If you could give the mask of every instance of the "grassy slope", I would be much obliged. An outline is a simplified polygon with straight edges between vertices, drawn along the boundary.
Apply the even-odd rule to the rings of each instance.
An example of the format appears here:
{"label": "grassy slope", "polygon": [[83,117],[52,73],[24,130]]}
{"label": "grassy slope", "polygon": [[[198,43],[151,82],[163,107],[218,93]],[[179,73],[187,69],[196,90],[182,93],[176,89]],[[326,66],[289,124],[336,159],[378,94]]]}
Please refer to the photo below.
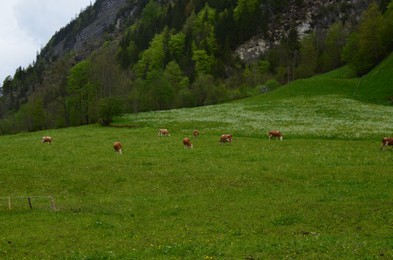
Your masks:
{"label": "grassy slope", "polygon": [[[391,204],[393,197],[392,152],[379,152],[380,136],[393,134],[392,107],[359,102],[351,98],[359,80],[347,78],[348,72],[345,68],[314,78],[295,82],[267,95],[216,106],[139,114],[124,117],[118,122],[139,126],[138,128],[103,128],[96,125],[0,137],[0,197],[13,196],[11,212],[7,210],[7,199],[0,199],[0,258],[19,259],[25,258],[118,259],[212,259],[325,258],[362,258],[393,257],[393,216]],[[44,199],[33,199],[34,210],[28,210],[26,199],[15,198],[21,196],[55,195],[58,212],[50,211],[50,201]],[[192,138],[195,149],[183,150],[181,142],[183,137],[190,134],[195,127],[202,131],[198,139]],[[286,134],[284,141],[268,141],[264,133],[271,128],[281,128]],[[224,132],[234,132],[234,143],[222,146],[218,145],[218,135]],[[124,155],[115,155],[111,146],[116,139],[124,143]],[[157,128],[168,127],[173,134],[167,138],[157,137]],[[54,145],[40,144],[40,137],[47,134],[54,136]]]}
{"label": "grassy slope", "polygon": [[354,92],[354,96],[362,100],[371,102],[379,104],[391,104],[392,100],[389,99],[393,96],[393,54],[392,54],[371,72],[360,80],[359,83]]}
{"label": "grassy slope", "polygon": [[[347,68],[342,68],[313,78],[295,81],[271,93],[240,101],[215,106],[146,113],[125,117],[122,122],[129,123],[139,126],[161,127],[165,126],[177,131],[188,133],[194,128],[200,128],[209,133],[230,132],[239,136],[247,136],[260,137],[265,136],[267,131],[273,129],[280,129],[288,137],[293,138],[366,139],[380,140],[382,136],[393,135],[393,126],[392,107],[363,101],[372,101],[378,96],[380,100],[386,100],[387,93],[393,93],[393,84],[386,83],[391,74],[389,73],[393,67],[393,54],[389,59],[363,79],[350,78],[352,72]],[[363,93],[358,89],[361,85]],[[381,82],[376,87],[375,82]],[[386,75],[380,72],[387,71]]]}

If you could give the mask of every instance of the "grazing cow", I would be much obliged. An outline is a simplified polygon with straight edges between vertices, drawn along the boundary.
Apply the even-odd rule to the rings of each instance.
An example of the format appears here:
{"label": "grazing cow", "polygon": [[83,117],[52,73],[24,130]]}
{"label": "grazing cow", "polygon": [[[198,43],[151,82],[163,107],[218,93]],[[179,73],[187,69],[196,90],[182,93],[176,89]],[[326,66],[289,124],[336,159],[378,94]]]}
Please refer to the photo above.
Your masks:
{"label": "grazing cow", "polygon": [[229,143],[233,142],[232,141],[232,134],[223,134],[222,136],[221,134],[220,141],[220,145],[224,143],[230,142]]}
{"label": "grazing cow", "polygon": [[170,134],[168,130],[166,129],[159,129],[158,136],[170,136]]}
{"label": "grazing cow", "polygon": [[42,137],[42,143],[46,143],[51,144],[52,142],[52,138],[49,136],[46,136]]}
{"label": "grazing cow", "polygon": [[115,153],[122,154],[122,149],[123,151],[122,144],[120,142],[116,141],[113,146],[115,151]]}
{"label": "grazing cow", "polygon": [[272,137],[276,137],[276,140],[283,140],[283,135],[280,131],[276,130],[272,131],[269,131],[268,133],[269,141]]}
{"label": "grazing cow", "polygon": [[193,146],[189,138],[187,137],[186,137],[183,139],[184,149],[188,149],[193,148]]}
{"label": "grazing cow", "polygon": [[382,143],[381,150],[385,150],[387,146],[393,146],[393,138],[389,138],[385,137],[382,139]]}
{"label": "grazing cow", "polygon": [[199,132],[196,128],[193,132],[194,137],[197,137],[199,134]]}

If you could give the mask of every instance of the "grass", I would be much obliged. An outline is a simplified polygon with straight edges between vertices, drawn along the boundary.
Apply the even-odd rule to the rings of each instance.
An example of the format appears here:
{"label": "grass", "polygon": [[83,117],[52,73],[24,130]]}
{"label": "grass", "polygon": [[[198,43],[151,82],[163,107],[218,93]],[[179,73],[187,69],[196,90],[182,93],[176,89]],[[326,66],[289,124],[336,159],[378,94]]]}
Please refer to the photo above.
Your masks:
{"label": "grass", "polygon": [[368,74],[363,77],[359,80],[359,83],[354,92],[354,97],[355,97],[363,101],[386,105],[392,105],[393,89],[393,84],[391,76],[393,72],[393,54],[386,59],[378,66]]}
{"label": "grass", "polygon": [[[373,141],[313,140],[298,139],[279,141],[246,137],[235,138],[232,144],[220,146],[216,135],[203,135],[193,140],[195,149],[183,150],[180,135],[172,134],[170,138],[158,137],[154,131],[145,128],[129,130],[88,126],[69,130],[55,130],[57,138],[52,146],[39,143],[39,133],[2,137],[2,146],[11,154],[18,154],[13,167],[8,164],[2,172],[2,195],[54,195],[59,212],[50,211],[49,206],[30,210],[27,206],[9,211],[4,206],[0,212],[1,241],[0,254],[1,258],[69,258],[74,259],[97,258],[131,258],[144,259],[187,258],[192,259],[210,257],[220,259],[297,257],[301,258],[328,257],[376,257],[380,255],[393,256],[392,214],[390,202],[392,198],[391,152],[379,152],[379,144]],[[115,136],[121,138],[125,145],[123,156],[115,155],[110,146]],[[6,165],[11,159],[2,154],[1,165]]]}
{"label": "grass", "polygon": [[[128,125],[132,128],[106,128],[94,125],[0,137],[0,198],[0,242],[0,259],[267,259],[297,258],[302,259],[356,259],[393,258],[393,214],[391,202],[393,198],[392,149],[381,153],[381,137],[393,133],[392,107],[354,99],[353,94],[359,79],[347,79],[348,72],[345,68],[312,79],[297,81],[274,92],[249,99],[215,106],[127,115],[116,121],[117,125]],[[183,149],[182,138],[190,135],[195,127],[202,132],[198,138],[191,137],[195,149]],[[283,141],[269,141],[265,132],[274,128],[282,130],[285,136]],[[220,133],[234,133],[233,144],[219,145]],[[114,154],[112,143],[120,139],[124,147],[124,155]],[[52,211],[49,199],[33,197],[54,195],[57,211]],[[158,128],[169,128],[171,137],[157,137]],[[41,143],[40,138],[45,135],[52,135],[55,142],[51,145]],[[31,196],[33,209],[29,209],[25,196]],[[12,196],[12,210],[8,210],[8,199]]]}

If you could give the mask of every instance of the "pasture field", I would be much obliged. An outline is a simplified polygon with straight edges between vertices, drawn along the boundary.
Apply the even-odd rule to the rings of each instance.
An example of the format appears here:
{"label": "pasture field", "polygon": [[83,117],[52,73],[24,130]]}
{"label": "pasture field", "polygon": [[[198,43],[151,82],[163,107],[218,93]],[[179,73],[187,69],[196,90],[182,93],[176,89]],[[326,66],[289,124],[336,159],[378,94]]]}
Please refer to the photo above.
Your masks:
{"label": "pasture field", "polygon": [[[240,101],[214,106],[127,115],[117,120],[114,128],[95,125],[20,134],[0,137],[0,259],[284,259],[393,259],[393,148],[380,152],[381,137],[393,135],[393,107],[363,102],[352,98],[360,80],[343,78],[344,70],[340,70],[308,80],[297,81],[268,94]],[[267,140],[266,132],[277,128],[284,133],[284,141]],[[219,135],[230,132],[234,135],[232,144],[219,145]],[[124,149],[123,155],[114,154],[112,145],[114,141],[122,141]],[[195,149],[183,149],[182,138],[190,137]],[[157,137],[158,128],[169,128],[171,137]],[[43,135],[51,135],[55,141],[52,145],[40,143]],[[57,210],[52,210],[50,198],[37,196],[54,196]],[[201,133],[197,139],[190,135],[196,127]],[[32,209],[28,207],[27,196],[32,197]]]}
{"label": "pasture field", "polygon": [[[32,198],[33,209],[29,209],[26,199],[12,199],[12,209],[8,210],[6,199],[0,202],[0,259],[47,259],[54,258],[77,259],[210,259],[321,258],[364,258],[393,257],[393,198],[392,151],[379,151],[380,142],[373,140],[337,140],[294,138],[281,141],[268,141],[266,137],[234,137],[233,144],[219,145],[217,135],[202,133],[197,139],[192,138],[194,149],[183,149],[181,141],[186,133],[174,131],[170,137],[158,137],[156,128],[104,128],[97,126],[87,126],[70,129],[51,130],[55,142],[51,145],[40,143],[40,136],[47,133],[41,132],[1,137],[0,173],[1,196],[34,196],[51,195],[55,197],[57,211],[51,210],[49,200]],[[120,139],[124,145],[124,155],[118,155],[112,151],[112,142]]]}

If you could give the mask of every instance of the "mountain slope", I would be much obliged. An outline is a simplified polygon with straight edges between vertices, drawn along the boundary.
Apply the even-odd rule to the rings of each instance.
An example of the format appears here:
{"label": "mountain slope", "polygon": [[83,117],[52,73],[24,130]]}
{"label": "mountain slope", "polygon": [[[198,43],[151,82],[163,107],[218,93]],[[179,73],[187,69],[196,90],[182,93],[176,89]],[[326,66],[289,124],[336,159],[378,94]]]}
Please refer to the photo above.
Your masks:
{"label": "mountain slope", "polygon": [[49,60],[53,60],[63,56],[70,52],[77,53],[77,59],[85,58],[90,54],[92,50],[99,48],[104,39],[104,35],[110,27],[113,27],[118,18],[118,14],[122,8],[127,6],[127,0],[97,0],[94,5],[88,7],[85,11],[80,14],[78,18],[72,21],[67,25],[56,32],[45,47],[41,52],[38,59],[43,58]]}

